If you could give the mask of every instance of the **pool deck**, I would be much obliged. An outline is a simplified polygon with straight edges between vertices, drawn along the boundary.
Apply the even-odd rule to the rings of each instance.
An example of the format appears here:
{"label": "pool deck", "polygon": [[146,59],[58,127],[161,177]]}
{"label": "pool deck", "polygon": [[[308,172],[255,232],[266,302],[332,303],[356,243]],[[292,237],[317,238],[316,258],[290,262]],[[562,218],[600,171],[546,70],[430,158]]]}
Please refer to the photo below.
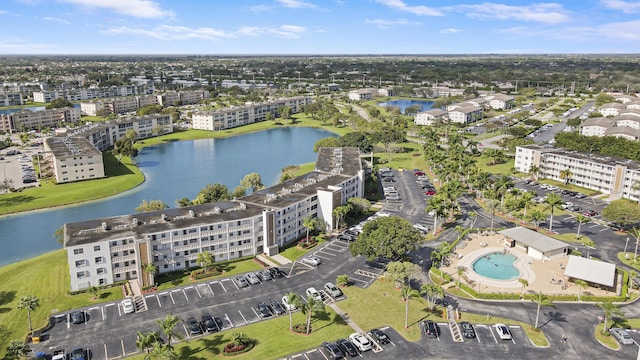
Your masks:
{"label": "pool deck", "polygon": [[525,293],[541,292],[548,295],[561,294],[573,294],[577,296],[579,292],[583,295],[610,296],[615,294],[601,289],[590,287],[583,289],[571,282],[568,282],[564,275],[564,267],[569,257],[559,257],[546,261],[533,259],[517,248],[505,248],[502,240],[504,236],[496,234],[490,235],[470,234],[465,241],[460,242],[454,254],[449,257],[450,265],[441,269],[452,277],[456,283],[458,281],[457,268],[463,266],[466,270],[460,281],[480,292],[491,293],[522,293],[522,285],[518,279],[510,280],[496,280],[481,276],[472,270],[473,262],[482,256],[492,253],[502,253],[506,250],[510,254],[518,257],[513,266],[521,272],[521,277],[526,279],[529,284],[525,289]]}

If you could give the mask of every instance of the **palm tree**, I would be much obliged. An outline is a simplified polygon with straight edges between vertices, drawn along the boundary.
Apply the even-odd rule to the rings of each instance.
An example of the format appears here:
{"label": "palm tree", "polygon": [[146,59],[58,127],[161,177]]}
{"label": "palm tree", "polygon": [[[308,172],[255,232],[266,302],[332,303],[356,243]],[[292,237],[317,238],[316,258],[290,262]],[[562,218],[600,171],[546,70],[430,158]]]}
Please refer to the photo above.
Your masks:
{"label": "palm tree", "polygon": [[528,280],[524,278],[519,278],[518,282],[519,281],[521,283],[522,287],[522,292],[524,295],[525,288],[530,285],[529,284]]}
{"label": "palm tree", "polygon": [[493,186],[496,193],[500,196],[501,200],[500,202],[501,206],[504,206],[504,200],[505,196],[509,189],[513,187],[514,185],[513,181],[511,179],[508,175],[503,175],[498,179],[497,179]]}
{"label": "palm tree", "polygon": [[459,289],[460,287],[460,282],[461,276],[465,274],[466,270],[467,269],[463,266],[458,266],[456,270],[457,276],[458,274],[458,278],[457,285]]}
{"label": "palm tree", "polygon": [[535,165],[532,165],[529,170],[529,172],[531,175],[531,179],[533,180],[537,180],[540,172],[540,170],[539,166]]}
{"label": "palm tree", "polygon": [[568,183],[573,175],[573,174],[569,168],[567,168],[565,169],[560,171],[559,175],[560,179],[562,179],[564,180],[564,184],[566,187]]}
{"label": "palm tree", "polygon": [[153,275],[156,273],[158,269],[157,266],[150,262],[149,263],[145,263],[141,265],[141,267],[143,271],[147,276],[142,279],[147,283],[143,285],[149,286],[153,285],[154,281]]}
{"label": "palm tree", "polygon": [[31,319],[30,312],[35,310],[39,305],[39,299],[36,297],[32,295],[28,295],[20,298],[19,302],[17,307],[19,310],[26,309],[28,317],[29,329],[30,333],[32,330],[32,323]]}
{"label": "palm tree", "polygon": [[176,316],[170,313],[168,313],[165,318],[160,320],[156,320],[155,323],[159,326],[162,333],[164,334],[168,341],[168,345],[171,346],[172,340],[174,338],[178,339],[182,339],[182,335],[174,330],[175,328],[182,320]]}
{"label": "palm tree", "polygon": [[196,260],[201,267],[203,268],[205,274],[207,271],[207,266],[212,264],[215,260],[214,255],[207,251],[204,251],[199,253],[198,252]]}
{"label": "palm tree", "polygon": [[22,340],[12,340],[9,344],[6,349],[7,355],[11,358],[15,358],[19,359],[25,356],[32,351],[28,344]]}
{"label": "palm tree", "polygon": [[545,202],[547,205],[546,209],[550,209],[550,214],[549,231],[552,231],[553,220],[554,210],[556,208],[560,208],[560,207],[564,202],[562,198],[559,194],[553,193],[548,193],[545,199]]}
{"label": "palm tree", "polygon": [[409,301],[410,299],[419,297],[420,295],[418,291],[408,286],[406,286],[402,289],[401,294],[402,299],[405,303],[405,329],[409,328],[408,327],[408,321]]}
{"label": "palm tree", "polygon": [[[301,301],[300,297],[297,293],[293,292],[288,292],[290,293],[285,294],[286,302],[289,304],[295,305],[295,307],[300,308],[301,306]],[[289,329],[291,332],[292,328],[292,312],[293,312],[290,306],[289,307],[288,305],[287,310],[289,314],[290,321],[290,325]]]}
{"label": "palm tree", "polygon": [[310,216],[309,216],[303,219],[303,221],[302,226],[306,228],[306,240],[309,241],[309,235],[311,230],[312,232],[315,228],[316,221],[314,217]]}
{"label": "palm tree", "polygon": [[438,298],[444,297],[444,290],[442,287],[432,283],[423,284],[420,289],[420,294],[427,296],[428,305],[430,310],[433,310],[435,307],[435,303]]}
{"label": "palm tree", "polygon": [[587,258],[591,257],[590,256],[590,250],[595,248],[596,244],[590,239],[588,238],[583,241],[583,245],[587,248]]}
{"label": "palm tree", "polygon": [[612,316],[624,317],[624,314],[620,308],[610,300],[608,299],[596,304],[603,312],[604,318],[604,322],[603,333],[606,333],[607,329],[607,323]]}
{"label": "palm tree", "polygon": [[638,227],[632,227],[634,228],[630,229],[628,233],[635,239],[635,245],[634,256],[634,260],[632,261],[636,262],[637,258],[638,246],[639,241],[640,243],[640,228]]}
{"label": "palm tree", "polygon": [[531,206],[531,201],[535,198],[535,194],[532,192],[527,192],[523,193],[520,199],[524,209],[523,214],[523,223],[525,218],[526,220],[527,214],[527,209],[530,204]]}
{"label": "palm tree", "polygon": [[452,250],[449,243],[445,242],[444,242],[440,244],[440,246],[432,250],[430,257],[433,262],[437,262],[440,268],[443,263],[445,258],[450,254]]}
{"label": "palm tree", "polygon": [[158,342],[154,342],[152,347],[151,352],[145,355],[144,360],[177,360],[181,357],[173,350],[172,346]]}
{"label": "palm tree", "polygon": [[539,315],[541,306],[546,306],[555,307],[555,306],[550,298],[542,293],[543,292],[538,292],[534,298],[533,300],[537,305],[536,319],[535,322],[534,329],[538,329],[538,327]]}
{"label": "palm tree", "polygon": [[306,334],[308,335],[310,331],[311,319],[314,312],[324,310],[324,302],[316,300],[311,297],[307,297],[307,303],[303,303],[300,308],[302,313],[306,315]]}
{"label": "palm tree", "polygon": [[150,332],[144,333],[140,331],[137,331],[136,336],[136,345],[140,351],[144,351],[148,354],[151,348],[155,343],[159,342],[159,336],[158,332]]}
{"label": "palm tree", "polygon": [[425,211],[433,214],[434,220],[434,224],[433,235],[435,236],[437,233],[437,226],[439,216],[444,216],[446,211],[446,207],[444,202],[440,195],[436,195],[431,198],[428,203]]}
{"label": "palm tree", "polygon": [[588,217],[581,214],[578,214],[575,219],[578,223],[578,228],[577,232],[576,239],[579,239],[582,225],[591,222],[591,219]]}
{"label": "palm tree", "polygon": [[540,224],[546,217],[541,211],[537,210],[533,210],[529,216],[529,217],[533,223],[535,228],[538,229]]}
{"label": "palm tree", "polygon": [[88,291],[92,294],[92,298],[93,300],[97,299],[99,291],[99,289],[95,286],[89,286]]}
{"label": "palm tree", "polygon": [[470,229],[473,229],[477,221],[478,217],[478,213],[475,211],[471,211],[466,214],[473,219],[471,224]]}
{"label": "palm tree", "polygon": [[579,289],[578,300],[581,301],[581,292],[587,288],[588,284],[586,281],[580,279],[576,279],[575,278],[574,283],[579,286]]}
{"label": "palm tree", "polygon": [[498,208],[500,205],[500,203],[496,200],[492,199],[487,202],[487,205],[491,211],[491,222],[490,227],[491,231],[493,231],[494,225],[494,219],[495,213]]}

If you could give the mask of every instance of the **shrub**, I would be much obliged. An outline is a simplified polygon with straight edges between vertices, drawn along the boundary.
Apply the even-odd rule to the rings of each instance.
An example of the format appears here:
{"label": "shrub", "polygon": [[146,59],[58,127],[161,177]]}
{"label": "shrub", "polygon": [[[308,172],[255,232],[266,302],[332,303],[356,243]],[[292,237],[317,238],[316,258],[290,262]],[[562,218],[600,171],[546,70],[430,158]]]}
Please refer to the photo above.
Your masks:
{"label": "shrub", "polygon": [[[306,334],[307,332],[306,324],[297,324],[292,327],[292,331],[296,332],[297,333]],[[312,328],[312,326],[310,326],[309,332],[311,332]]]}

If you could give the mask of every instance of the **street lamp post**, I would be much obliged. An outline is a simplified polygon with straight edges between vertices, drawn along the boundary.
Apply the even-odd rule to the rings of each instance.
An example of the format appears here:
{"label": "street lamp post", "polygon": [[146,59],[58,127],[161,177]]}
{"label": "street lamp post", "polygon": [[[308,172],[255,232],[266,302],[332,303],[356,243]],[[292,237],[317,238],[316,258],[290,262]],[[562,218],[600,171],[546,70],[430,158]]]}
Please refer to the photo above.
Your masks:
{"label": "street lamp post", "polygon": [[627,248],[629,240],[629,237],[626,237],[626,240],[624,250],[623,252],[625,253],[627,252]]}

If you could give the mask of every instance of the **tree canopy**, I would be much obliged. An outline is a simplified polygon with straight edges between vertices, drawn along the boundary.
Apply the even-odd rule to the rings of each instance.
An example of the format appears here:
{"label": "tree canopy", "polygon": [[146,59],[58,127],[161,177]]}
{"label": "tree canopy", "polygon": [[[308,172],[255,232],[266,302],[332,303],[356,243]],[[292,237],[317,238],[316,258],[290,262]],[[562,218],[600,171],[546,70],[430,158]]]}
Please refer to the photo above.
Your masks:
{"label": "tree canopy", "polygon": [[137,207],[136,206],[135,211],[139,213],[146,212],[154,211],[163,210],[169,207],[168,205],[161,200],[152,200],[148,201],[145,199],[146,200],[142,200],[141,204]]}
{"label": "tree canopy", "polygon": [[250,173],[246,175],[245,175],[243,179],[240,181],[241,186],[245,187],[247,189],[251,189],[253,193],[254,192],[264,188],[260,175],[257,173]]}
{"label": "tree canopy", "polygon": [[362,232],[349,247],[353,256],[362,255],[370,259],[377,257],[382,257],[395,260],[404,258],[408,252],[415,250],[423,239],[422,235],[415,229],[411,223],[397,216],[383,217],[367,222],[363,228]]}
{"label": "tree canopy", "polygon": [[193,204],[203,204],[210,203],[227,200],[231,199],[231,194],[229,190],[225,185],[221,184],[207,184],[199,193],[195,199],[194,198]]}
{"label": "tree canopy", "polygon": [[608,206],[603,209],[602,214],[603,218],[608,221],[617,223],[621,225],[626,225],[635,223],[640,222],[640,207],[630,201],[623,199],[612,201]]}
{"label": "tree canopy", "polygon": [[571,150],[575,150],[579,152],[590,153],[594,153],[606,156],[613,156],[640,161],[640,143],[622,138],[607,136],[603,137],[589,136],[583,136],[576,132],[560,132],[555,136],[556,146]]}
{"label": "tree canopy", "polygon": [[73,107],[73,105],[69,100],[62,98],[58,98],[53,100],[46,106],[46,109],[62,108],[67,107]]}

